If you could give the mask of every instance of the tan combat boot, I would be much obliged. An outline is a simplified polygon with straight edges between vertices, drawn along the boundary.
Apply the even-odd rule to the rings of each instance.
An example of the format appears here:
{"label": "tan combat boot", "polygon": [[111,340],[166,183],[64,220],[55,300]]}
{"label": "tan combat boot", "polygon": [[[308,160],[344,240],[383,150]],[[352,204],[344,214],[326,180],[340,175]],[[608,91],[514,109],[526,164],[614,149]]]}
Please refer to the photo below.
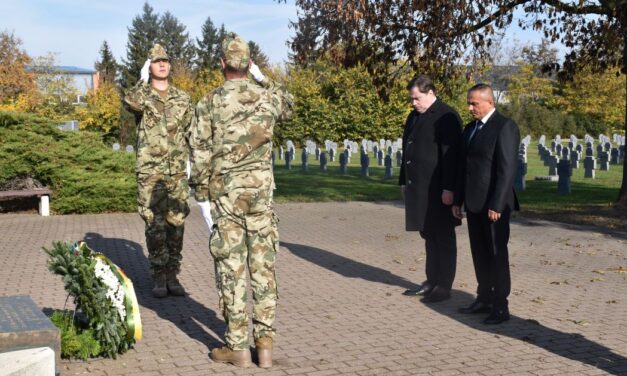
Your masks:
{"label": "tan combat boot", "polygon": [[167,296],[166,278],[166,274],[163,272],[154,272],[153,278],[154,282],[154,286],[152,290],[152,293],[154,297],[159,298],[163,298]]}
{"label": "tan combat boot", "polygon": [[223,363],[229,363],[242,368],[246,368],[252,366],[252,361],[251,354],[249,349],[241,350],[231,350],[228,346],[224,346],[220,348],[213,348],[210,354],[210,357],[213,361]]}
{"label": "tan combat boot", "polygon": [[177,277],[177,273],[173,271],[167,273],[167,278],[166,282],[167,286],[167,291],[171,294],[175,296],[185,296],[186,293],[184,288],[180,283]]}
{"label": "tan combat boot", "polygon": [[268,368],[272,367],[272,356],[273,338],[265,336],[258,339],[255,342],[259,366],[261,368]]}

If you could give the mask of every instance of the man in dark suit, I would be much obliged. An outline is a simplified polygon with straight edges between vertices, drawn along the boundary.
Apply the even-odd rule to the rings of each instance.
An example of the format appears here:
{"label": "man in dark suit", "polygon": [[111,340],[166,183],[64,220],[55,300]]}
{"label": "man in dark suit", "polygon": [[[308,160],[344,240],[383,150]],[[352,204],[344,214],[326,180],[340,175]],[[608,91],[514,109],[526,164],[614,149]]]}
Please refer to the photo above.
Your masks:
{"label": "man in dark suit", "polygon": [[491,313],[483,322],[487,324],[499,324],[509,319],[508,300],[511,286],[508,255],[509,221],[512,210],[518,210],[518,203],[513,187],[520,137],[519,130],[515,122],[496,111],[492,88],[485,84],[477,84],[468,91],[467,102],[474,120],[466,126],[462,135],[462,144],[459,173],[452,212],[455,217],[462,219],[461,205],[465,205],[472,257],[478,284],[476,300],[469,306],[459,309],[463,313]]}
{"label": "man in dark suit", "polygon": [[455,226],[461,225],[461,221],[452,215],[450,207],[453,203],[458,155],[461,138],[462,122],[457,112],[437,98],[433,81],[425,76],[418,76],[409,83],[408,88],[414,110],[410,114],[406,122],[403,138],[403,155],[399,181],[405,202],[406,231],[419,231],[421,236],[425,240],[426,258],[426,280],[418,289],[404,291],[405,295],[424,295],[423,302],[437,302],[449,299],[456,269],[456,256],[457,252]]}

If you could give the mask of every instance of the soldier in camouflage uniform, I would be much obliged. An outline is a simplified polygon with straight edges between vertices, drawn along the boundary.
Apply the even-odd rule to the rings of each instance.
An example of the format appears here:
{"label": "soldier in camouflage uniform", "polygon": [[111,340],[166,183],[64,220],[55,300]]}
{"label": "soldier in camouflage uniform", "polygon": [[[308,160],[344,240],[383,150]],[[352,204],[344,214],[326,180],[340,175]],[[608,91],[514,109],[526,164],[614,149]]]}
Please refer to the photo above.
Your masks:
{"label": "soldier in camouflage uniform", "polygon": [[[275,260],[279,245],[277,224],[278,220],[273,211],[273,198],[274,180],[271,163],[273,129],[276,121],[291,116],[292,97],[277,84],[265,78],[250,58],[247,42],[231,32],[222,43],[222,66],[226,81],[224,85],[211,92],[198,103],[192,129],[193,168],[192,172],[196,199],[202,207],[209,199],[214,224],[209,246],[216,265],[216,277],[221,309],[226,323],[225,347],[213,349],[210,355],[213,360],[246,367],[252,363],[249,349],[246,283],[246,268],[250,274],[253,297],[253,330],[260,368],[272,366],[271,350],[275,329],[274,325],[276,304],[278,297],[275,273]],[[258,84],[247,78],[248,68]]]}
{"label": "soldier in camouflage uniform", "polygon": [[186,293],[177,278],[180,268],[185,219],[189,212],[188,200],[189,188],[186,170],[189,159],[189,132],[194,110],[189,95],[169,84],[168,79],[170,71],[169,57],[163,47],[157,44],[149,51],[149,58],[142,69],[142,77],[138,83],[125,94],[124,103],[130,110],[142,116],[138,126],[138,137],[136,170],[138,185],[138,212],[145,222],[145,232],[150,264],[154,281],[153,296],[161,298],[169,294],[181,296]]}

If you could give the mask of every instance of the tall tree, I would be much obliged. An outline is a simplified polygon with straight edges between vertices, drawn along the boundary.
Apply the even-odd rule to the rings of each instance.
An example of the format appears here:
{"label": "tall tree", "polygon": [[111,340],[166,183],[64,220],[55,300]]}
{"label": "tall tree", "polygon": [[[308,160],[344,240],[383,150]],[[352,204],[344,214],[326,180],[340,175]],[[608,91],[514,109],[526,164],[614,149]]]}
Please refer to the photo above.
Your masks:
{"label": "tall tree", "polygon": [[95,70],[100,73],[100,82],[103,83],[113,84],[116,82],[118,71],[118,64],[106,40],[104,40],[100,50],[100,60],[95,62],[94,66]]}
{"label": "tall tree", "polygon": [[261,68],[267,68],[269,65],[269,59],[267,55],[262,51],[260,46],[251,39],[248,43],[251,58],[255,63],[257,65]]}
{"label": "tall tree", "polygon": [[143,6],[143,13],[135,17],[132,22],[132,26],[128,28],[128,37],[126,58],[122,60],[123,64],[122,71],[121,83],[123,87],[130,87],[138,81],[139,77],[140,71],[148,55],[150,48],[159,41],[159,19],[158,14],[154,13],[154,9],[146,2]]}
{"label": "tall tree", "polygon": [[[614,69],[617,74],[627,74],[627,0],[493,0],[458,2],[452,7],[449,0],[296,0],[296,4],[301,10],[298,20],[291,25],[297,32],[291,43],[297,62],[307,62],[311,51],[328,50],[343,44],[344,49],[343,64],[364,63],[384,95],[395,70],[407,63],[416,71],[427,72],[437,77],[445,77],[454,72],[454,67],[464,62],[465,58],[484,57],[498,32],[512,23],[516,11],[521,10],[518,22],[521,27],[540,31],[552,42],[558,40],[571,49],[561,67],[562,77],[572,77],[584,64],[596,71]],[[619,201],[627,205],[627,164],[624,164]],[[627,133],[627,101],[626,97],[624,126]]]}
{"label": "tall tree", "polygon": [[171,60],[174,65],[190,67],[195,53],[193,45],[188,33],[186,31],[186,26],[179,21],[173,14],[167,11],[160,17],[159,24],[159,36],[158,38],[160,42],[166,50]]}
{"label": "tall tree", "polygon": [[33,81],[33,77],[31,73],[27,72],[26,65],[31,63],[31,59],[25,51],[21,48],[22,41],[12,33],[5,32],[0,32],[0,104],[17,100],[20,95],[26,95],[33,92],[35,87]]}
{"label": "tall tree", "polygon": [[[214,69],[219,67],[219,51],[220,47],[219,38],[219,31],[214,25],[210,17],[207,18],[202,27],[201,32],[202,39],[196,39],[197,48],[196,49],[196,67],[201,70],[206,69]],[[225,28],[223,24],[221,28]]]}

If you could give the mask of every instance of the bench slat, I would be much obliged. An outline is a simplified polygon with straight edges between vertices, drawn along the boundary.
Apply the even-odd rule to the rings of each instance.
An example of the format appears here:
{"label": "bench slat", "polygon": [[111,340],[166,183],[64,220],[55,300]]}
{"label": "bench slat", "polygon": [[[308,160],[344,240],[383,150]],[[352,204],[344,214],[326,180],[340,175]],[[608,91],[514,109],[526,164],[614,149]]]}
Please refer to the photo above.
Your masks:
{"label": "bench slat", "polygon": [[51,195],[52,191],[46,187],[41,189],[24,190],[4,191],[0,191],[0,198],[26,197],[40,197],[46,195]]}

